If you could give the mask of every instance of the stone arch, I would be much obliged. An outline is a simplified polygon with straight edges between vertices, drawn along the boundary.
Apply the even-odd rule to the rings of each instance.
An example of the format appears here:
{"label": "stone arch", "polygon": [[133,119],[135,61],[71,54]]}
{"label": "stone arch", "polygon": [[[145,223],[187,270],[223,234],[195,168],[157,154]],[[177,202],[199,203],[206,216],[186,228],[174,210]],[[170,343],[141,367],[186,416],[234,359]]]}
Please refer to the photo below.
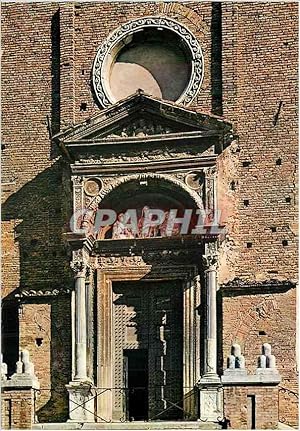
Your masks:
{"label": "stone arch", "polygon": [[191,200],[194,204],[196,208],[204,209],[202,197],[196,192],[191,189],[184,183],[176,178],[169,175],[164,174],[150,173],[144,173],[142,174],[136,174],[114,178],[113,180],[110,178],[103,179],[103,188],[99,194],[98,205],[100,205],[108,195],[122,185],[128,183],[135,181],[147,181],[156,180],[168,184],[174,188],[182,193],[186,194],[187,198]]}
{"label": "stone arch", "polygon": [[[149,188],[142,193],[137,193],[139,199],[144,192],[143,198],[147,201],[148,193],[157,195],[161,202],[163,197],[163,204],[175,204],[172,208],[177,209],[182,212],[186,209],[192,209],[195,217],[197,209],[205,210],[202,198],[197,192],[191,189],[182,181],[170,175],[153,173],[143,173],[141,174],[135,174],[117,177],[101,177],[102,189],[96,197],[91,199],[85,208],[85,213],[80,223],[81,228],[88,228],[94,226],[97,209],[113,209],[118,212],[125,210],[117,206],[125,206],[131,203],[134,196],[129,188],[137,182],[144,182],[149,181]],[[131,202],[127,200],[121,200],[117,194],[125,191],[127,198],[131,193]],[[134,204],[142,203],[139,201],[135,201]],[[126,210],[135,207],[127,207]],[[102,239],[102,236],[98,236],[98,239]],[[141,187],[145,186],[141,183]],[[163,207],[159,209],[167,209]]]}
{"label": "stone arch", "polygon": [[200,31],[206,34],[209,34],[209,27],[199,12],[194,11],[191,7],[180,3],[175,2],[173,3],[162,3],[158,4],[158,14],[164,14],[168,16],[178,15],[187,20],[192,28],[193,31]]}

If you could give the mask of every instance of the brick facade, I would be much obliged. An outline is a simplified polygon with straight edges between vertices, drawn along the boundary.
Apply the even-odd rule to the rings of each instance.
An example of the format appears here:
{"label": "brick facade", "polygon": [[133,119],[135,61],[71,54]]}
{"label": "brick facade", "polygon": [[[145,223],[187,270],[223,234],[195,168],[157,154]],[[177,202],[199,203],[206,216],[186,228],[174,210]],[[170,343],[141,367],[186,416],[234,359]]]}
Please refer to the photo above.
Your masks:
{"label": "brick facade", "polygon": [[1,422],[3,429],[31,429],[34,422],[34,402],[35,394],[33,390],[26,388],[20,391],[20,388],[4,391],[2,392],[1,401],[2,407]]}
{"label": "brick facade", "polygon": [[[277,427],[278,419],[278,404],[276,403],[278,395],[278,389],[254,387],[235,386],[233,387],[228,387],[224,389],[224,406],[225,416],[230,418],[229,427],[235,429],[253,429],[253,421],[255,420],[256,429],[273,429]],[[251,407],[249,410],[249,402],[255,403],[257,407],[255,418],[251,417]]]}
{"label": "brick facade", "polygon": [[[240,343],[249,369],[254,371],[262,343],[269,342],[272,346],[284,388],[298,393],[295,344],[296,322],[296,300],[293,285],[297,277],[296,209],[297,153],[297,52],[298,7],[296,3],[223,3],[218,5],[207,2],[170,3],[158,2],[136,3],[64,3],[2,4],[2,250],[3,305],[8,307],[16,301],[14,294],[22,288],[36,292],[71,289],[73,281],[69,270],[70,252],[62,238],[62,233],[67,231],[71,208],[71,187],[64,161],[49,134],[47,117],[53,133],[89,118],[100,110],[91,86],[91,69],[98,47],[115,28],[129,20],[149,15],[165,15],[187,26],[199,41],[204,54],[205,72],[201,90],[191,106],[198,111],[221,114],[233,124],[237,138],[218,158],[218,201],[228,233],[221,247],[219,275],[221,321],[219,325],[219,370],[224,370],[232,342]],[[42,390],[37,402],[40,422],[66,421],[67,417],[67,394],[63,388],[71,378],[71,332],[70,295],[26,297],[17,318],[19,323],[19,346],[29,350]],[[247,428],[249,422],[235,409],[238,403],[243,410],[248,394],[257,396],[257,428],[275,428],[279,416],[291,425],[297,426],[297,402],[276,389],[233,387],[225,390],[225,411],[233,428]],[[25,428],[26,417],[21,413],[23,423],[14,418],[12,423]],[[264,413],[274,402],[277,406],[267,418]],[[8,409],[10,397],[4,397],[4,409]],[[240,281],[243,288],[235,289]],[[4,360],[8,361],[4,347]],[[5,413],[5,426],[9,427]]]}

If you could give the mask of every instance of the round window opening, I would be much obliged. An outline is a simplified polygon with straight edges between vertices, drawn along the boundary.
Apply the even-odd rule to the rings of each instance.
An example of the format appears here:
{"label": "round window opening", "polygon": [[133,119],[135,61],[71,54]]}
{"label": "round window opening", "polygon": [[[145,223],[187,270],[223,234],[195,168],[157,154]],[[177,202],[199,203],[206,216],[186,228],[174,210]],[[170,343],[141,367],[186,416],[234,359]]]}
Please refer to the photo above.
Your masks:
{"label": "round window opening", "polygon": [[105,107],[124,99],[141,89],[146,93],[157,98],[173,101],[187,105],[191,102],[196,95],[201,85],[203,76],[203,60],[200,45],[190,31],[175,21],[156,17],[132,21],[122,26],[113,33],[99,49],[94,63],[93,74],[94,89],[99,102]]}
{"label": "round window opening", "polygon": [[176,101],[184,91],[188,84],[191,72],[191,60],[188,56],[187,50],[184,46],[179,36],[168,30],[158,30],[154,28],[148,28],[143,31],[135,33],[129,38],[128,43],[118,53],[111,67],[109,84],[113,97],[117,100],[123,99],[132,94],[139,88],[144,90],[148,94],[162,99]]}

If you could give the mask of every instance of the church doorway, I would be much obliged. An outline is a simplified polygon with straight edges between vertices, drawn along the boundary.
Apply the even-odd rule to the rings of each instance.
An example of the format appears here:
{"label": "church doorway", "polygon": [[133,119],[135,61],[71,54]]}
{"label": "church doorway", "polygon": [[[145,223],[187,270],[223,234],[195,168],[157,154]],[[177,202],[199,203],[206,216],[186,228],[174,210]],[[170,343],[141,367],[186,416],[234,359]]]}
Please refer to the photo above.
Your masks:
{"label": "church doorway", "polygon": [[113,304],[114,344],[114,383],[116,388],[123,386],[123,390],[114,392],[114,405],[117,412],[123,405],[123,416],[128,420],[173,420],[182,418],[183,376],[183,291],[182,284],[177,280],[170,281],[144,282],[146,281],[113,282]]}
{"label": "church doorway", "polygon": [[148,351],[145,349],[124,349],[124,360],[123,365],[125,396],[125,405],[126,419],[130,421],[139,420],[148,420]]}

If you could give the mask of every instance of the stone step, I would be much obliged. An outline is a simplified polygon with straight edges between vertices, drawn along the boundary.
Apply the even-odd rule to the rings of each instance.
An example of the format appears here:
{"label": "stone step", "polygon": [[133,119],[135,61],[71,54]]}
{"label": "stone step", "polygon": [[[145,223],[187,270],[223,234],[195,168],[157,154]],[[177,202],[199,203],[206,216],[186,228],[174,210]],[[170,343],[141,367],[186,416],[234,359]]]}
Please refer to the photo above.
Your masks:
{"label": "stone step", "polygon": [[284,423],[278,422],[278,429],[281,430],[293,430],[298,429],[297,427],[293,427]]}
{"label": "stone step", "polygon": [[138,422],[132,422],[90,423],[75,423],[71,422],[59,423],[37,423],[32,426],[32,430],[50,430],[54,431],[75,430],[124,430],[132,430],[136,431],[143,430],[165,430],[169,431],[186,430],[195,430],[200,429],[204,430],[219,429],[223,428],[219,425],[214,423],[195,421],[176,421],[170,422],[164,421],[142,422],[136,421]]}

